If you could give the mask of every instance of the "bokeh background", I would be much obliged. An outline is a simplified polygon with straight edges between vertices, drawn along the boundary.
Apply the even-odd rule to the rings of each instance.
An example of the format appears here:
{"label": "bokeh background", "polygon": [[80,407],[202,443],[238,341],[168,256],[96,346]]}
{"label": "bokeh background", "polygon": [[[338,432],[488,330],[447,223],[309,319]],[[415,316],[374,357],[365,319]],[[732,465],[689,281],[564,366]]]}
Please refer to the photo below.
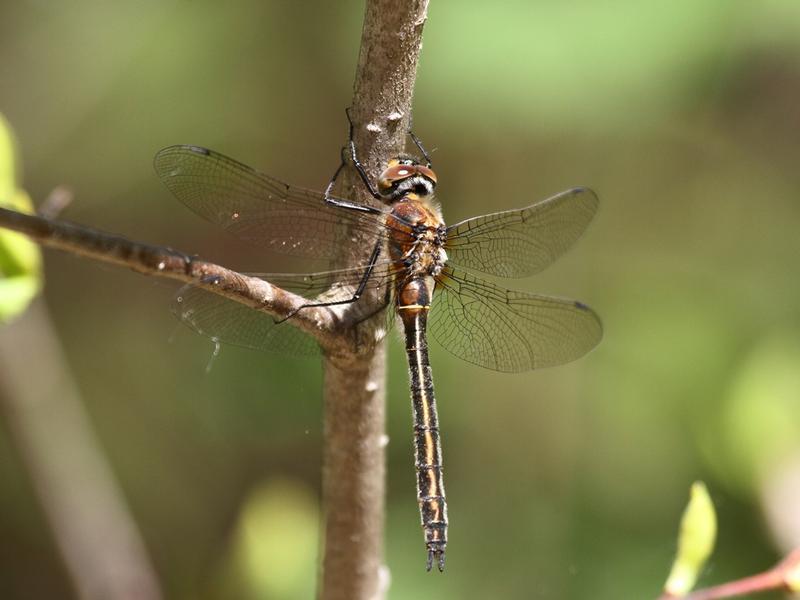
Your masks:
{"label": "bokeh background", "polygon": [[[446,574],[426,574],[415,499],[406,365],[398,336],[390,343],[386,559],[392,575],[391,598],[639,599],[656,597],[670,566],[678,522],[692,480],[705,480],[720,514],[719,546],[701,582],[711,584],[765,569],[800,541],[800,6],[795,0],[677,0],[667,3],[514,0],[500,3],[432,1],[425,33],[414,111],[415,130],[434,151],[441,203],[450,223],[476,214],[518,207],[580,183],[598,191],[602,209],[581,242],[546,273],[511,286],[582,299],[604,318],[605,339],[593,353],[572,365],[515,376],[486,372],[433,348],[450,501],[451,537]],[[188,142],[212,147],[293,183],[322,189],[337,164],[358,50],[363,2],[78,1],[6,0],[0,4],[0,109],[16,130],[24,167],[24,186],[38,203],[58,184],[69,184],[76,198],[63,217],[141,240],[175,247],[244,270],[273,270],[275,258],[239,243],[184,209],[155,178],[150,159],[161,146]],[[119,482],[167,598],[312,598],[317,578],[321,426],[321,368],[317,363],[225,347],[207,372],[213,344],[175,323],[168,307],[176,286],[48,250],[45,254],[46,303],[101,447]],[[8,426],[0,429],[0,596],[10,599],[75,597]],[[20,346],[30,356],[25,377],[38,377],[37,349]]]}

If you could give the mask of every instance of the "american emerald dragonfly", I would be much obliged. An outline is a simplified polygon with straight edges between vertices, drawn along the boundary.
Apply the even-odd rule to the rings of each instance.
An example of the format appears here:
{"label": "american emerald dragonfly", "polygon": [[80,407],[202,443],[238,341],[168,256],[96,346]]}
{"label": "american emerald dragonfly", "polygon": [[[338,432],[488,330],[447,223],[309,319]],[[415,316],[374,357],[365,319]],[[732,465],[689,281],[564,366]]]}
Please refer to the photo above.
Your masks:
{"label": "american emerald dragonfly", "polygon": [[[334,179],[324,193],[291,186],[216,152],[196,146],[172,146],[159,151],[154,162],[157,173],[174,195],[193,211],[240,238],[269,250],[309,259],[328,259],[345,255],[348,243],[354,246],[352,255],[362,257],[359,265],[313,273],[263,275],[272,283],[308,297],[308,306],[357,305],[366,291],[383,290],[394,309],[390,315],[402,324],[410,374],[418,500],[427,553],[427,569],[444,567],[448,524],[438,420],[428,349],[428,334],[453,354],[472,364],[501,372],[519,372],[566,363],[583,355],[597,345],[603,335],[599,317],[586,305],[577,301],[505,289],[481,278],[479,273],[501,278],[524,278],[545,269],[580,237],[598,209],[598,197],[588,188],[573,188],[521,209],[485,214],[446,227],[433,193],[438,181],[423,146],[411,135],[423,158],[402,156],[391,159],[376,183],[372,183],[358,159],[351,131],[350,158],[370,194],[381,202],[379,208],[332,195]],[[178,291],[173,311],[186,325],[218,342],[303,355],[319,353],[317,342],[291,325],[291,318],[282,320],[190,285]],[[339,291],[331,301],[331,289]]]}

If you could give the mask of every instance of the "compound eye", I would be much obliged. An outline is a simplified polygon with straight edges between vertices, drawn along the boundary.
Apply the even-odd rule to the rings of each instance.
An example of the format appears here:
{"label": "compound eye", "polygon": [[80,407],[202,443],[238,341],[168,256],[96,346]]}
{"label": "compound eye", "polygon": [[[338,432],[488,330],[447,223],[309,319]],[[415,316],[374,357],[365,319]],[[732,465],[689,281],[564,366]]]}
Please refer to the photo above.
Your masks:
{"label": "compound eye", "polygon": [[412,176],[415,171],[410,165],[404,164],[404,160],[391,161],[389,165],[381,175],[378,181],[378,188],[381,193],[386,193],[391,191],[399,182]]}
{"label": "compound eye", "polygon": [[420,165],[416,167],[419,174],[423,176],[429,180],[435,185],[437,184],[437,177],[434,171],[429,167]]}

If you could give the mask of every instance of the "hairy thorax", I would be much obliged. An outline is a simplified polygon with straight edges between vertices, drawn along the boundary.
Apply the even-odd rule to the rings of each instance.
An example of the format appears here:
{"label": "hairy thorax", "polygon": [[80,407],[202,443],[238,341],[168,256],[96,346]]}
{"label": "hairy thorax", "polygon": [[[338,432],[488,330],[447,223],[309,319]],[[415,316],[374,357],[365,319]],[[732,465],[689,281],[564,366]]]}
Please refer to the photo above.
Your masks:
{"label": "hairy thorax", "polygon": [[426,276],[438,277],[446,262],[447,256],[444,247],[446,239],[446,231],[439,208],[431,203],[427,198],[421,198],[414,194],[409,194],[394,205],[388,224],[391,230],[390,253],[392,260],[405,270],[405,280]]}

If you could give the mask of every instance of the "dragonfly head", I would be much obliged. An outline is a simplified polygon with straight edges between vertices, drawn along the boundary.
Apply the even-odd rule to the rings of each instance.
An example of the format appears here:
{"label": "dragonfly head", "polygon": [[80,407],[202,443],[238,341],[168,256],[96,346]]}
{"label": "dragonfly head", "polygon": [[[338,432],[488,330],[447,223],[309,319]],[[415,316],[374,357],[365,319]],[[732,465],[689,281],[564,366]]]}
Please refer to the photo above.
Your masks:
{"label": "dragonfly head", "polygon": [[412,193],[424,197],[432,195],[437,182],[437,178],[433,170],[427,164],[423,164],[411,157],[401,156],[390,160],[386,168],[378,179],[378,191],[384,198],[394,201]]}

